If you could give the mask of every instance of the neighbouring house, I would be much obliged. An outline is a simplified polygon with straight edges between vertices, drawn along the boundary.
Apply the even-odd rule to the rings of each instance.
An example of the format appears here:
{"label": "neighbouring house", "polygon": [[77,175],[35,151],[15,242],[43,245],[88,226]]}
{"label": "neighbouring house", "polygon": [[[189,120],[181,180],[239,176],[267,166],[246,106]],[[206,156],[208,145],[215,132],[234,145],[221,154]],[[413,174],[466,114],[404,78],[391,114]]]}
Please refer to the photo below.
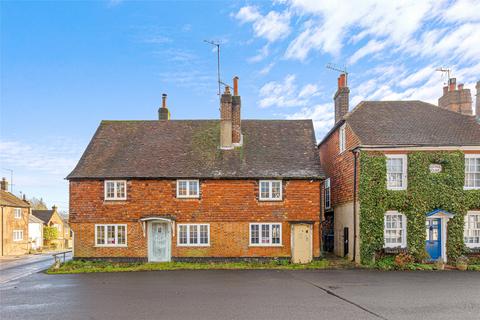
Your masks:
{"label": "neighbouring house", "polygon": [[338,80],[338,89],[335,95],[335,125],[319,144],[320,159],[327,178],[323,184],[325,200],[325,218],[333,227],[335,254],[342,256],[347,256],[363,263],[370,263],[383,255],[407,252],[422,260],[454,260],[462,255],[479,254],[480,248],[480,81],[477,85],[476,118],[473,114],[471,91],[451,78],[439,101],[439,106],[419,101],[363,101],[349,112],[349,89],[346,82],[346,75],[342,74]]}
{"label": "neighbouring house", "polygon": [[147,121],[102,121],[91,141],[76,167],[68,176],[70,187],[69,222],[74,234],[74,258],[148,261],[242,259],[292,258],[295,262],[307,262],[320,255],[319,225],[321,212],[320,197],[320,181],[322,176],[312,120],[241,120],[241,101],[238,91],[238,78],[234,78],[233,96],[228,86],[221,96],[220,120],[171,120],[164,94],[162,105],[159,109],[159,120]]}
{"label": "neighbouring house", "polygon": [[33,215],[29,216],[28,230],[30,246],[30,248],[34,250],[38,250],[42,248],[44,243],[43,236],[43,221]]}
{"label": "neighbouring house", "polygon": [[51,240],[47,240],[44,236],[44,247],[53,247],[56,249],[65,249],[69,248],[70,231],[69,230],[68,224],[66,225],[62,216],[58,213],[58,208],[54,205],[51,210],[32,210],[32,215],[39,219],[43,222],[43,227],[53,227],[57,229],[57,239]]}
{"label": "neighbouring house", "polygon": [[1,220],[0,230],[1,238],[1,246],[0,250],[1,256],[29,254],[29,234],[28,226],[30,211],[30,204],[25,200],[19,198],[8,191],[8,182],[4,177],[0,182],[0,198]]}

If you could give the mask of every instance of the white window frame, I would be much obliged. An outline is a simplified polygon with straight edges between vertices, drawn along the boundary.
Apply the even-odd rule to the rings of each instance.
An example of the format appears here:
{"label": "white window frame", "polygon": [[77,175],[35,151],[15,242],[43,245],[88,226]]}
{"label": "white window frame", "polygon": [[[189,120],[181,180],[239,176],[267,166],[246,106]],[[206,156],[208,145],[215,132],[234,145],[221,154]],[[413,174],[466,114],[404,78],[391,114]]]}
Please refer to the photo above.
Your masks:
{"label": "white window frame", "polygon": [[[260,247],[279,247],[283,246],[282,237],[282,223],[278,222],[270,222],[268,223],[249,223],[249,246]],[[261,238],[262,226],[263,226],[268,224],[269,228],[269,243],[261,243]],[[279,243],[272,244],[272,240],[273,233],[272,230],[272,226],[274,225],[278,225],[279,227]],[[258,225],[259,235],[259,243],[252,243],[252,225]]]}
{"label": "white window frame", "polygon": [[[384,248],[406,248],[407,246],[407,220],[406,216],[402,213],[397,211],[387,211],[384,215]],[[396,216],[401,216],[402,218],[402,229],[401,227],[402,235],[402,240],[401,244],[395,243],[389,243],[387,244],[385,240],[386,238],[386,233],[387,229],[386,222],[386,217],[390,215],[391,216],[395,215]],[[395,228],[397,229],[392,229],[395,230],[399,230],[399,228]]]}
{"label": "white window frame", "polygon": [[[182,224],[177,224],[177,246],[184,247],[206,247],[210,246],[210,224],[206,223],[193,223],[195,224],[189,223],[180,223]],[[207,238],[207,243],[200,243],[200,234],[201,236],[200,227],[203,226],[207,226],[208,237]],[[191,226],[197,226],[197,243],[190,243],[190,232]],[[186,226],[187,238],[187,243],[180,243],[180,227],[182,226]]]}
{"label": "white window frame", "polygon": [[[128,241],[128,229],[127,224],[95,224],[95,243],[94,247],[127,247]],[[115,238],[115,244],[109,244],[105,242],[107,242],[108,234],[108,226],[114,226]],[[118,227],[120,226],[124,226],[125,228],[125,244],[118,244]],[[105,244],[98,244],[97,226],[98,227],[103,227],[104,231]]]}
{"label": "white window frame", "polygon": [[[480,155],[478,154],[465,154],[465,176],[464,189],[467,190],[478,190],[480,189],[480,185],[476,186],[474,184],[473,188],[472,186],[468,186],[466,185],[467,180],[467,164],[466,166],[467,159],[476,159],[480,158]],[[480,174],[480,170],[479,172],[473,172],[474,174]],[[472,173],[472,172],[468,172],[468,173]]]}
{"label": "white window frame", "polygon": [[346,151],[346,124],[343,124],[339,129],[339,152],[340,154]]}
{"label": "white window frame", "polygon": [[24,234],[23,230],[13,230],[13,240],[14,242],[23,241],[23,236]]}
{"label": "white window frame", "polygon": [[[324,193],[325,209],[330,209],[331,207],[331,180],[332,179],[328,178],[325,180],[324,187]],[[327,192],[328,189],[328,194]],[[327,205],[328,202],[328,206]],[[327,200],[328,198],[328,201]]]}
{"label": "white window frame", "polygon": [[21,219],[22,215],[22,209],[20,208],[14,208],[14,218],[17,219]]}
{"label": "white window frame", "polygon": [[[127,198],[127,181],[125,180],[105,180],[104,183],[104,199],[107,200],[126,200]],[[118,197],[117,195],[118,185],[119,183],[123,183],[125,186],[125,192],[124,197]],[[114,196],[112,197],[108,197],[107,194],[107,183],[114,183]]]}
{"label": "white window frame", "polygon": [[[200,181],[197,179],[178,179],[176,185],[176,194],[177,198],[199,198],[200,196]],[[179,184],[182,182],[186,182],[186,186],[187,194],[185,195],[180,195],[179,192]],[[197,184],[197,194],[190,194],[190,183],[193,183],[191,182],[196,182]]]}
{"label": "white window frame", "polygon": [[468,216],[478,216],[480,220],[480,211],[468,211],[466,215],[465,214],[464,235],[464,242],[466,247],[471,248],[479,248],[480,246],[480,242],[478,243],[469,243],[465,242],[465,238],[467,237],[467,233],[469,230],[474,231],[472,230],[479,232],[480,234],[480,228],[467,229],[467,222]]}
{"label": "white window frame", "polygon": [[[407,189],[408,181],[408,176],[407,178],[408,170],[408,158],[406,154],[387,154],[386,157],[387,175],[386,176],[387,182],[386,180],[387,186],[387,190],[405,190]],[[402,159],[402,186],[398,187],[394,186],[389,186],[388,171],[388,160],[390,160],[391,159]]]}
{"label": "white window frame", "polygon": [[[283,181],[281,180],[259,180],[259,200],[264,201],[282,201],[283,199]],[[280,196],[281,197],[277,198],[272,197],[272,184],[273,182],[280,183]],[[268,197],[262,197],[262,193],[261,186],[262,188],[262,183],[267,183],[268,185]]]}

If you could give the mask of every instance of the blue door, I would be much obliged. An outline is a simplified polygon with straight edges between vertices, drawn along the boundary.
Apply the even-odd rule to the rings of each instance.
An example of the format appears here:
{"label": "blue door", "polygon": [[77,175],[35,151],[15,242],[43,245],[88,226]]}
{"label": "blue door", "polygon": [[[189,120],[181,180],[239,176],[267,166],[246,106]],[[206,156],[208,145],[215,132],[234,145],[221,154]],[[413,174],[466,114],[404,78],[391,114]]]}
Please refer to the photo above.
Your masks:
{"label": "blue door", "polygon": [[441,219],[437,218],[432,219],[426,219],[426,251],[430,256],[431,260],[437,260],[441,255]]}

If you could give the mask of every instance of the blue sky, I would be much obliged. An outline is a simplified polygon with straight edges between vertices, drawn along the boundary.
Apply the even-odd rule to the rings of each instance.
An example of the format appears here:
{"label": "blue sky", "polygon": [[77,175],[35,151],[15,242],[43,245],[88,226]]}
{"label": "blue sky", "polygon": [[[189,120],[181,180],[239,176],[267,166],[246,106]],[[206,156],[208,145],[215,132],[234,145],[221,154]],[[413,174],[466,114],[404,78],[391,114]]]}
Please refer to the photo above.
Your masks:
{"label": "blue sky", "polygon": [[325,1],[305,0],[251,1],[164,1],[134,2],[116,1],[38,2],[1,1],[1,63],[0,156],[2,176],[10,177],[9,169],[14,169],[14,192],[44,198],[49,206],[56,204],[63,210],[68,210],[68,183],[63,178],[72,170],[102,119],[156,119],[162,93],[168,93],[168,103],[173,119],[219,118],[216,78],[216,53],[203,39],[220,41],[222,54],[222,80],[229,83],[234,75],[239,75],[243,118],[314,119],[317,137],[321,138],[333,123],[332,97],[336,88],[336,73],[324,67],[329,62],[348,66],[352,107],[362,100],[396,100],[417,99],[436,103],[445,80],[435,69],[444,66],[452,68],[454,76],[474,93],[474,84],[480,77],[480,0],[450,1]]}

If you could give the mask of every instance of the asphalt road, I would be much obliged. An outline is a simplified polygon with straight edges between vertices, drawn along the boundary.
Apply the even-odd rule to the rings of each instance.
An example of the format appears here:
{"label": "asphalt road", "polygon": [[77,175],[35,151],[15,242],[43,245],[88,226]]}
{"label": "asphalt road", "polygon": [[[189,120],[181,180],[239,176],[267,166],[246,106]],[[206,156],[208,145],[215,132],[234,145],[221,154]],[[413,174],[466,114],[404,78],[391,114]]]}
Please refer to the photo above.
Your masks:
{"label": "asphalt road", "polygon": [[380,272],[361,270],[299,271],[224,271],[167,271],[99,274],[61,275],[49,275],[38,273],[0,286],[0,316],[1,320],[14,319],[213,319],[414,319],[480,319],[480,273],[451,271],[443,272]]}

